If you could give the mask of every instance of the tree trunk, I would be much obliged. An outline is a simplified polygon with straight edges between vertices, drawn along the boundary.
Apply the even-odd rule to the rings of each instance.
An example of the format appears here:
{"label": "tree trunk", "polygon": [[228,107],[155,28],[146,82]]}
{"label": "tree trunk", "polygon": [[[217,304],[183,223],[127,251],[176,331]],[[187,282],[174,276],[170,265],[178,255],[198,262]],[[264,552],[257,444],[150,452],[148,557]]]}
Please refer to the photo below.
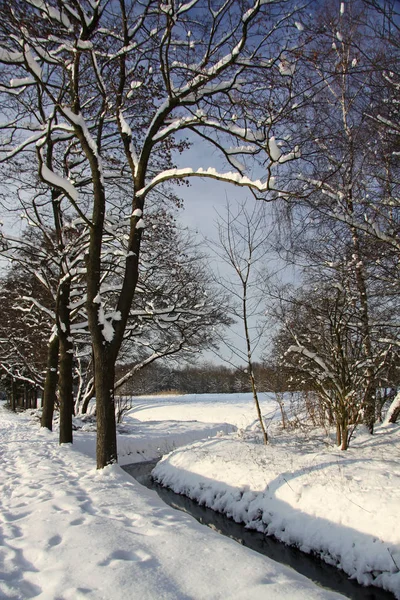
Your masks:
{"label": "tree trunk", "polygon": [[93,382],[90,386],[89,390],[87,390],[84,396],[84,401],[83,399],[81,410],[81,414],[86,414],[90,402],[95,396],[95,388]]}
{"label": "tree trunk", "polygon": [[389,422],[390,423],[396,423],[398,418],[400,417],[400,402],[399,405],[395,408],[390,417]]}
{"label": "tree trunk", "polygon": [[60,422],[59,443],[72,443],[73,439],[72,426],[73,404],[73,381],[72,374],[73,364],[72,343],[63,335],[60,339],[60,358],[59,381],[60,416]]}
{"label": "tree trunk", "polygon": [[17,396],[16,383],[14,377],[12,380],[11,393],[11,408],[15,413],[16,409],[16,405],[17,403],[16,396]]}
{"label": "tree trunk", "polygon": [[389,408],[388,415],[389,417],[387,422],[395,424],[400,416],[400,393],[397,393],[390,407]]}
{"label": "tree trunk", "polygon": [[[365,272],[361,249],[359,231],[354,227],[351,228],[354,255],[356,260],[355,273],[356,283],[359,295],[361,311],[360,314],[360,328],[362,336],[362,341],[365,357],[368,363],[366,371],[366,388],[363,405],[364,411],[364,422],[371,434],[373,434],[375,421],[375,403],[376,405],[374,380],[375,376],[373,365],[373,351],[372,346],[367,289],[365,277]],[[351,201],[350,205],[351,213],[353,215],[353,205]]]}
{"label": "tree trunk", "polygon": [[59,341],[59,357],[60,361],[59,372],[59,389],[60,411],[60,435],[59,440],[60,444],[65,443],[72,443],[73,439],[72,427],[73,403],[73,345],[70,330],[70,313],[69,309],[70,291],[71,284],[70,280],[67,276],[60,285],[57,296],[57,325]]}
{"label": "tree trunk", "polygon": [[268,443],[268,437],[267,433],[263,419],[259,403],[256,385],[252,365],[250,361],[249,362],[250,380],[253,397],[256,407],[258,417],[262,431],[264,444],[267,445]]}
{"label": "tree trunk", "polygon": [[342,436],[341,450],[346,451],[348,448],[349,435],[348,428],[347,419],[343,419],[341,427],[341,438]]}
{"label": "tree trunk", "polygon": [[32,394],[32,398],[33,408],[36,409],[37,409],[38,401],[38,393],[37,388],[34,388]]}
{"label": "tree trunk", "polygon": [[117,462],[117,448],[114,393],[115,367],[115,361],[113,357],[109,357],[106,349],[102,348],[95,348],[95,366],[96,411],[97,425],[97,444],[96,448],[97,464],[97,468],[100,469],[110,464]]}
{"label": "tree trunk", "polygon": [[336,442],[338,446],[340,446],[342,442],[342,438],[341,427],[339,421],[337,421],[336,424]]}
{"label": "tree trunk", "polygon": [[43,393],[43,404],[41,422],[41,426],[47,428],[52,432],[52,425],[56,394],[58,377],[57,372],[58,368],[59,346],[59,340],[58,335],[54,334],[49,342],[48,351],[46,376]]}

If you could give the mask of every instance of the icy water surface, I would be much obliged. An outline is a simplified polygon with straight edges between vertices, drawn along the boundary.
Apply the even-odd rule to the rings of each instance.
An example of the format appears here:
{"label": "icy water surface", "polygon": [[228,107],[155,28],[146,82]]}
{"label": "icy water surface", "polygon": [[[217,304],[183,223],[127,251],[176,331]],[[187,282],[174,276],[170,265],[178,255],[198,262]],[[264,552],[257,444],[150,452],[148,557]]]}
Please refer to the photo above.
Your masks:
{"label": "icy water surface", "polygon": [[147,462],[130,464],[122,467],[126,472],[132,476],[141,484],[157,492],[160,498],[171,507],[189,514],[201,523],[251,549],[275,561],[290,567],[324,588],[335,591],[353,600],[394,600],[394,596],[390,592],[374,587],[363,587],[353,580],[349,579],[345,573],[313,556],[304,553],[295,548],[287,546],[272,537],[268,537],[261,533],[248,529],[223,515],[203,506],[200,506],[189,498],[175,493],[171,490],[155,483],[151,477],[151,471],[159,461],[149,461]]}

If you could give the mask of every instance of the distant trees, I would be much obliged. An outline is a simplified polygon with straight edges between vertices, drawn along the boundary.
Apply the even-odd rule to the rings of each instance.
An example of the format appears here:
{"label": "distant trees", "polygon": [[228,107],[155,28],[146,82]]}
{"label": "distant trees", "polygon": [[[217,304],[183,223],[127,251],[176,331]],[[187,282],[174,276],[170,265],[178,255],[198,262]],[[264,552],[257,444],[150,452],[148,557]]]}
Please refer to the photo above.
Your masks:
{"label": "distant trees", "polygon": [[[189,364],[181,366],[173,361],[162,361],[147,366],[139,371],[135,371],[130,379],[119,388],[118,393],[129,396],[163,393],[198,394],[227,393],[251,393],[251,386],[245,364],[240,368],[206,362],[197,363],[193,365]],[[283,368],[277,369],[262,363],[254,363],[253,367],[260,392],[278,392],[287,391],[288,374]],[[117,378],[122,377],[125,371],[129,369],[131,365],[118,365],[117,370]]]}
{"label": "distant trees", "polygon": [[48,339],[51,332],[52,322],[52,299],[51,294],[34,274],[34,270],[29,270],[25,268],[28,263],[33,264],[37,258],[34,241],[25,238],[26,245],[24,253],[15,254],[13,263],[8,271],[0,280],[0,368],[3,381],[8,382],[9,391],[13,407],[16,390],[22,386],[24,393],[31,389],[35,406],[38,393],[43,390],[44,382],[43,372],[46,364],[46,352]]}

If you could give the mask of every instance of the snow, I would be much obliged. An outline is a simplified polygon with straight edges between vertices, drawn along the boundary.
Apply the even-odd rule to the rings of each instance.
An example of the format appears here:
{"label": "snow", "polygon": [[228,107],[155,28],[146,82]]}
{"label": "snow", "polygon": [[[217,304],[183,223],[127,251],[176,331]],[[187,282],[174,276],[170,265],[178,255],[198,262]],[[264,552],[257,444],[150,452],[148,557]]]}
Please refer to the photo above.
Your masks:
{"label": "snow", "polygon": [[[243,430],[237,434],[196,442],[174,451],[162,459],[152,473],[160,483],[213,509],[226,514],[254,529],[268,533],[289,544],[295,545],[305,552],[314,552],[327,562],[339,567],[362,584],[379,586],[391,591],[400,599],[400,530],[398,526],[398,509],[400,502],[400,427],[396,425],[379,425],[373,438],[360,428],[347,453],[340,451],[328,440],[310,438],[294,431],[277,436],[271,435],[272,442],[268,447],[254,443],[254,439],[246,440]],[[134,414],[144,418],[159,415],[176,415],[170,405],[136,410]],[[185,418],[197,413],[198,408],[186,402],[182,408]],[[272,417],[273,406],[264,397],[261,409]],[[231,421],[237,423],[239,412],[237,404],[233,400]],[[203,415],[213,415],[211,404],[203,403]],[[230,404],[226,409],[226,419],[231,416]]]}
{"label": "snow", "polygon": [[2,534],[0,552],[0,598],[10,600],[35,597],[39,600],[85,600],[137,598],[141,600],[215,600],[220,599],[255,600],[260,599],[333,600],[341,596],[322,589],[295,572],[270,560],[203,526],[190,517],[166,506],[155,493],[144,488],[116,465],[96,472],[94,458],[94,433],[76,432],[74,444],[59,445],[57,435],[39,427],[37,421],[32,421],[31,412],[15,415],[0,405],[0,519]]}
{"label": "snow", "polygon": [[25,47],[24,52],[24,56],[29,68],[34,75],[40,80],[42,76],[42,72],[41,68],[36,61],[28,47]]}
{"label": "snow", "polygon": [[24,77],[26,78],[21,78],[11,79],[10,82],[10,87],[20,87],[30,85],[35,83],[35,80],[31,77]]}
{"label": "snow", "polygon": [[276,142],[276,140],[274,136],[272,136],[269,140],[268,144],[269,146],[269,153],[271,158],[273,162],[277,162],[281,156],[281,151]]}
{"label": "snow", "polygon": [[158,184],[173,179],[179,179],[188,178],[193,176],[211,178],[221,181],[225,181],[239,186],[243,186],[255,189],[260,192],[264,192],[270,189],[268,183],[262,183],[261,180],[253,180],[234,172],[218,172],[213,166],[206,169],[200,168],[196,170],[189,168],[183,168],[179,169],[175,168],[163,171],[157,175],[143,188],[136,193],[138,197],[145,195]]}
{"label": "snow", "polygon": [[[175,395],[137,396],[133,398],[134,406],[128,415],[128,419],[133,418],[138,419],[143,422],[159,419],[167,422],[171,420],[188,421],[198,420],[204,423],[222,423],[226,422],[239,429],[251,428],[256,419],[253,399],[251,393],[234,393],[230,394],[189,394]],[[279,409],[274,394],[261,394],[259,399],[262,412],[267,419],[272,419],[278,415]]]}
{"label": "snow", "polygon": [[281,74],[281,75],[285,76],[289,76],[293,75],[296,69],[296,67],[294,63],[290,63],[288,60],[284,60],[279,62],[278,67]]}
{"label": "snow", "polygon": [[0,61],[6,63],[22,63],[23,61],[23,54],[20,52],[15,52],[5,48],[1,47],[0,48]]}
{"label": "snow", "polygon": [[93,45],[91,41],[87,40],[87,41],[79,39],[77,42],[77,48],[80,50],[89,50],[93,49]]}
{"label": "snow", "polygon": [[119,112],[119,117],[121,128],[122,133],[128,136],[129,136],[130,140],[129,146],[129,150],[131,157],[135,170],[137,169],[138,162],[138,158],[135,151],[132,141],[132,133],[131,129],[129,125],[126,121],[124,117],[122,112]]}
{"label": "snow", "polygon": [[194,440],[200,440],[205,438],[224,435],[237,429],[229,423],[205,423],[197,420],[185,421],[168,420],[167,427],[165,421],[157,420],[143,422],[128,417],[127,424],[123,424],[118,430],[123,433],[118,436],[118,460],[121,465],[157,459],[179,447],[190,443]]}
{"label": "snow", "polygon": [[78,114],[74,113],[71,109],[66,106],[62,106],[62,110],[67,119],[77,127],[79,127],[85,139],[87,144],[92,152],[96,158],[97,162],[97,166],[101,181],[104,185],[103,170],[101,157],[98,152],[98,147],[96,142],[90,133],[90,132],[84,118],[80,113]]}
{"label": "snow", "polygon": [[49,6],[44,0],[30,0],[30,3],[40,9],[52,19],[54,19],[58,21],[68,28],[72,27],[71,23],[67,16],[64,12],[58,10],[53,7]]}
{"label": "snow", "polygon": [[385,425],[388,425],[391,417],[393,413],[397,407],[400,403],[400,392],[398,392],[394,398],[390,406],[387,411],[384,422]]}
{"label": "snow", "polygon": [[44,180],[51,185],[61,189],[71,198],[76,201],[78,197],[78,193],[76,189],[70,180],[61,177],[51,170],[43,163],[41,165],[41,175]]}

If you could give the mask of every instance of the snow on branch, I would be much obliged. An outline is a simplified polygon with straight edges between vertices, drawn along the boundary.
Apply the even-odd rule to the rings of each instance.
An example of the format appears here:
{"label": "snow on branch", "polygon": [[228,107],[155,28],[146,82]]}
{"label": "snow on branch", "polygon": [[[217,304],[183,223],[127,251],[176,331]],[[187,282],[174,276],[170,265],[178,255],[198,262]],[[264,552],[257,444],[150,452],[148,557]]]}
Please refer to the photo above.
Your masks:
{"label": "snow on branch", "polygon": [[314,352],[312,352],[303,346],[292,345],[288,348],[287,353],[291,352],[300,354],[310,359],[319,366],[327,377],[334,379],[334,376],[323,360]]}
{"label": "snow on branch", "polygon": [[200,168],[196,170],[189,168],[176,169],[178,168],[166,170],[154,177],[152,181],[136,193],[138,197],[144,196],[159,183],[174,179],[182,179],[195,176],[200,177],[212,178],[217,180],[231,183],[239,186],[252,188],[259,192],[264,192],[273,189],[274,178],[270,177],[267,182],[263,183],[259,180],[252,180],[246,176],[243,176],[238,173],[231,172],[219,173],[215,168],[211,167],[207,169]]}
{"label": "snow on branch", "polygon": [[0,47],[0,62],[7,64],[23,64],[24,62],[24,56],[22,52],[15,52],[2,47]]}
{"label": "snow on branch", "polygon": [[31,5],[41,10],[45,16],[49,18],[50,20],[54,20],[65,26],[68,29],[72,27],[72,25],[68,17],[64,12],[53,7],[43,0],[27,0]]}
{"label": "snow on branch", "polygon": [[[55,318],[55,313],[53,310],[49,309],[46,307],[40,302],[35,298],[31,296],[23,296],[22,295],[21,300],[25,301],[31,304],[31,306],[35,306],[39,311],[48,315],[53,321]],[[21,307],[16,307],[19,309],[23,311],[25,310]]]}
{"label": "snow on branch", "polygon": [[34,74],[37,79],[41,80],[42,78],[42,70],[40,66],[37,62],[32,54],[31,50],[27,45],[24,49],[24,57],[30,71]]}
{"label": "snow on branch", "polygon": [[76,203],[78,197],[78,193],[76,189],[70,180],[63,178],[51,170],[42,162],[40,169],[40,174],[43,181],[52,187],[55,187],[61,190]]}
{"label": "snow on branch", "polygon": [[42,139],[44,134],[43,129],[26,139],[17,146],[7,152],[5,152],[0,150],[0,162],[4,162],[9,159],[13,157],[22,151],[30,145],[35,143]]}

